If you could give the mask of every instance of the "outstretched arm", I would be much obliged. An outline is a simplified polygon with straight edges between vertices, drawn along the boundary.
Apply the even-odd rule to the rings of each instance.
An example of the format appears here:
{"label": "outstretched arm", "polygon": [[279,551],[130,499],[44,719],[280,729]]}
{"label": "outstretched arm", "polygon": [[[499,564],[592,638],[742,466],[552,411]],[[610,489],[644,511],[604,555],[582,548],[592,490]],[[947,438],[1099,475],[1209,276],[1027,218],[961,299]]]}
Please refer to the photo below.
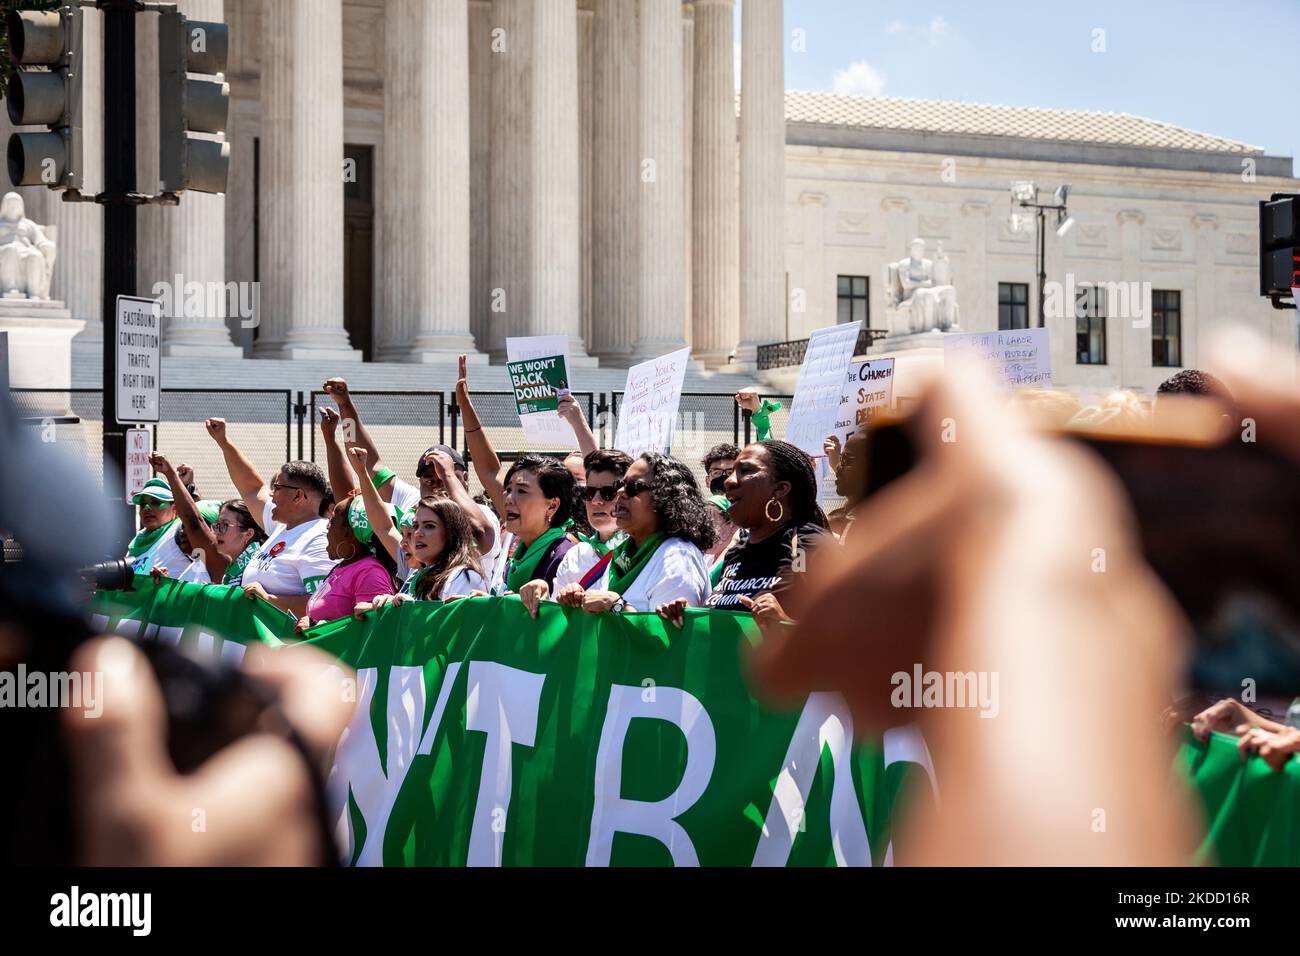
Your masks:
{"label": "outstretched arm", "polygon": [[500,460],[486,436],[470,398],[467,379],[467,363],[465,354],[459,357],[459,376],[456,388],[457,402],[460,407],[467,445],[472,456],[475,472],[499,514],[504,514],[506,509],[504,487],[498,477],[501,465]]}
{"label": "outstretched arm", "polygon": [[[349,447],[356,446],[364,448],[367,452],[367,470],[357,475],[358,480],[363,483],[368,480],[372,481],[375,474],[384,467],[378,448],[364,424],[352,398],[346,381],[339,376],[326,381],[322,389],[333,398],[338,407],[338,414],[344,428],[343,438]],[[391,498],[391,485],[386,485],[380,496]]]}
{"label": "outstretched arm", "polygon": [[570,395],[559,398],[558,415],[573,428],[579,449],[584,456],[598,449],[598,444],[577,400]]}
{"label": "outstretched arm", "polygon": [[271,495],[269,487],[240,449],[228,438],[225,419],[213,418],[206,421],[205,426],[209,434],[221,449],[229,476],[240,496],[248,506],[254,520],[260,528],[263,524],[263,513]]}
{"label": "outstretched arm", "polygon": [[[344,502],[355,488],[352,471],[348,468],[341,445],[337,437],[337,428],[340,419],[337,411],[323,406],[320,410],[321,416],[321,427],[326,455],[328,480],[336,502]],[[367,472],[362,468],[358,477],[361,484],[368,484]]]}
{"label": "outstretched arm", "polygon": [[156,471],[165,477],[173,493],[175,510],[192,547],[202,551],[206,568],[212,581],[218,583],[222,581],[230,562],[218,549],[215,534],[199,514],[195,502],[175,467],[161,454],[155,453],[150,456],[150,463]]}
{"label": "outstretched arm", "polygon": [[364,447],[354,446],[348,450],[348,454],[359,480],[360,490],[369,524],[375,537],[395,561],[400,564],[399,550],[401,542],[401,535],[394,526],[390,515],[378,491],[366,477],[368,465],[367,461],[369,453]]}
{"label": "outstretched arm", "polygon": [[495,544],[496,532],[486,515],[473,499],[457,474],[452,460],[444,452],[434,451],[429,455],[449,498],[461,508],[469,520],[474,532],[476,544],[481,554],[488,554]]}

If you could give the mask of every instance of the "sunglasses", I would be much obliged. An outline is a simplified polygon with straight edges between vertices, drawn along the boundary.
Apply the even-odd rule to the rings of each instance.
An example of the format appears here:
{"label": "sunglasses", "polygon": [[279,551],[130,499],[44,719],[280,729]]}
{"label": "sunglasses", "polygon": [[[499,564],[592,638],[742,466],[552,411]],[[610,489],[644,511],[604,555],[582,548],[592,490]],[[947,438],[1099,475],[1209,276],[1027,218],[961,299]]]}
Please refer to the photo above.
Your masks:
{"label": "sunglasses", "polygon": [[610,485],[601,487],[583,486],[578,487],[577,493],[584,502],[590,503],[598,498],[606,502],[612,502],[617,495],[621,482],[617,482]]}
{"label": "sunglasses", "polygon": [[653,490],[654,486],[645,480],[639,479],[631,479],[620,482],[619,486],[625,495],[630,498],[635,497],[644,492]]}
{"label": "sunglasses", "polygon": [[144,499],[137,505],[141,509],[147,510],[158,509],[163,509],[171,506],[172,502],[166,502],[155,499]]}

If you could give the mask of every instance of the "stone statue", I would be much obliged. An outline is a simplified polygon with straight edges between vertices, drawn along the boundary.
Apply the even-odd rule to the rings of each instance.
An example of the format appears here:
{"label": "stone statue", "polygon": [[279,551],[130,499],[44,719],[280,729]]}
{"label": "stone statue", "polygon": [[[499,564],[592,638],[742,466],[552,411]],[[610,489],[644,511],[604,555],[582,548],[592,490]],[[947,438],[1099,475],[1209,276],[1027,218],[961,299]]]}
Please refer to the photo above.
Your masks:
{"label": "stone statue", "polygon": [[928,332],[932,330],[947,331],[958,330],[959,313],[955,287],[951,285],[950,263],[939,244],[936,260],[925,259],[925,241],[918,238],[911,241],[909,257],[888,265],[886,283],[891,335]]}
{"label": "stone statue", "polygon": [[0,294],[6,299],[48,300],[53,268],[56,256],[56,246],[40,225],[26,218],[24,201],[20,194],[9,191],[0,202]]}

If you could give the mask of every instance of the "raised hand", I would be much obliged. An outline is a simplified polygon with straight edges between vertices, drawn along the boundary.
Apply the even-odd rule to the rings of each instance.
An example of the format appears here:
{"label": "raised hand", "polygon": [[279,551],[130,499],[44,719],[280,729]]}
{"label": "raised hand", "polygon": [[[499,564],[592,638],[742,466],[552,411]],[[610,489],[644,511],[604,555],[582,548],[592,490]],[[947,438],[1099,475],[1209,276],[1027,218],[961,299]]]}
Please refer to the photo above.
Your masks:
{"label": "raised hand", "polygon": [[468,396],[467,363],[467,354],[460,354],[458,360],[458,379],[456,385],[456,391],[458,398]]}
{"label": "raised hand", "polygon": [[340,407],[351,402],[349,387],[345,379],[341,377],[332,377],[323,384],[322,390],[332,398]]}
{"label": "raised hand", "polygon": [[188,464],[183,463],[177,467],[177,474],[180,480],[185,486],[189,487],[195,485],[195,478],[194,469]]}
{"label": "raised hand", "polygon": [[748,411],[752,414],[758,411],[759,405],[759,396],[757,392],[749,390],[744,390],[736,393],[735,398],[738,405],[744,410]]}
{"label": "raised hand", "polygon": [[323,405],[319,410],[321,416],[321,420],[320,424],[323,435],[327,441],[332,441],[336,432],[340,419],[338,412],[334,409]]}
{"label": "raised hand", "polygon": [[211,418],[206,420],[205,427],[210,437],[220,445],[226,444],[227,439],[226,431],[227,425],[225,420],[220,418]]}
{"label": "raised hand", "polygon": [[172,467],[166,457],[162,454],[158,452],[152,452],[149,457],[150,465],[156,473],[167,475],[172,471]]}
{"label": "raised hand", "polygon": [[365,474],[368,463],[368,451],[365,447],[359,446],[353,446],[348,449],[348,454],[354,465],[361,474]]}
{"label": "raised hand", "polygon": [[584,421],[583,413],[576,399],[571,395],[559,397],[557,412],[560,417],[572,426],[576,426]]}

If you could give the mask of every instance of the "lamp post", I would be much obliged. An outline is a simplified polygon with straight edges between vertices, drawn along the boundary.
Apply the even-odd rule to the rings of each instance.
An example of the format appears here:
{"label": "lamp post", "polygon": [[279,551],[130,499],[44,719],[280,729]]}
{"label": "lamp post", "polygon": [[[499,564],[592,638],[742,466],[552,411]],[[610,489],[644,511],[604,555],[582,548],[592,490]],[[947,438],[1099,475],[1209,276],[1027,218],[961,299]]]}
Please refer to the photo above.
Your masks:
{"label": "lamp post", "polygon": [[[1039,203],[1038,198],[1038,186],[1030,181],[1018,181],[1011,184],[1011,197],[1013,205],[1026,209],[1034,209],[1036,216],[1036,261],[1038,285],[1038,328],[1045,328],[1045,239],[1046,215],[1048,210],[1055,210],[1057,214],[1057,237],[1064,237],[1074,225],[1074,219],[1068,216],[1067,203],[1070,185],[1061,185],[1055,190],[1052,203]],[[1012,226],[1016,231],[1019,227],[1019,215],[1012,214]]]}

